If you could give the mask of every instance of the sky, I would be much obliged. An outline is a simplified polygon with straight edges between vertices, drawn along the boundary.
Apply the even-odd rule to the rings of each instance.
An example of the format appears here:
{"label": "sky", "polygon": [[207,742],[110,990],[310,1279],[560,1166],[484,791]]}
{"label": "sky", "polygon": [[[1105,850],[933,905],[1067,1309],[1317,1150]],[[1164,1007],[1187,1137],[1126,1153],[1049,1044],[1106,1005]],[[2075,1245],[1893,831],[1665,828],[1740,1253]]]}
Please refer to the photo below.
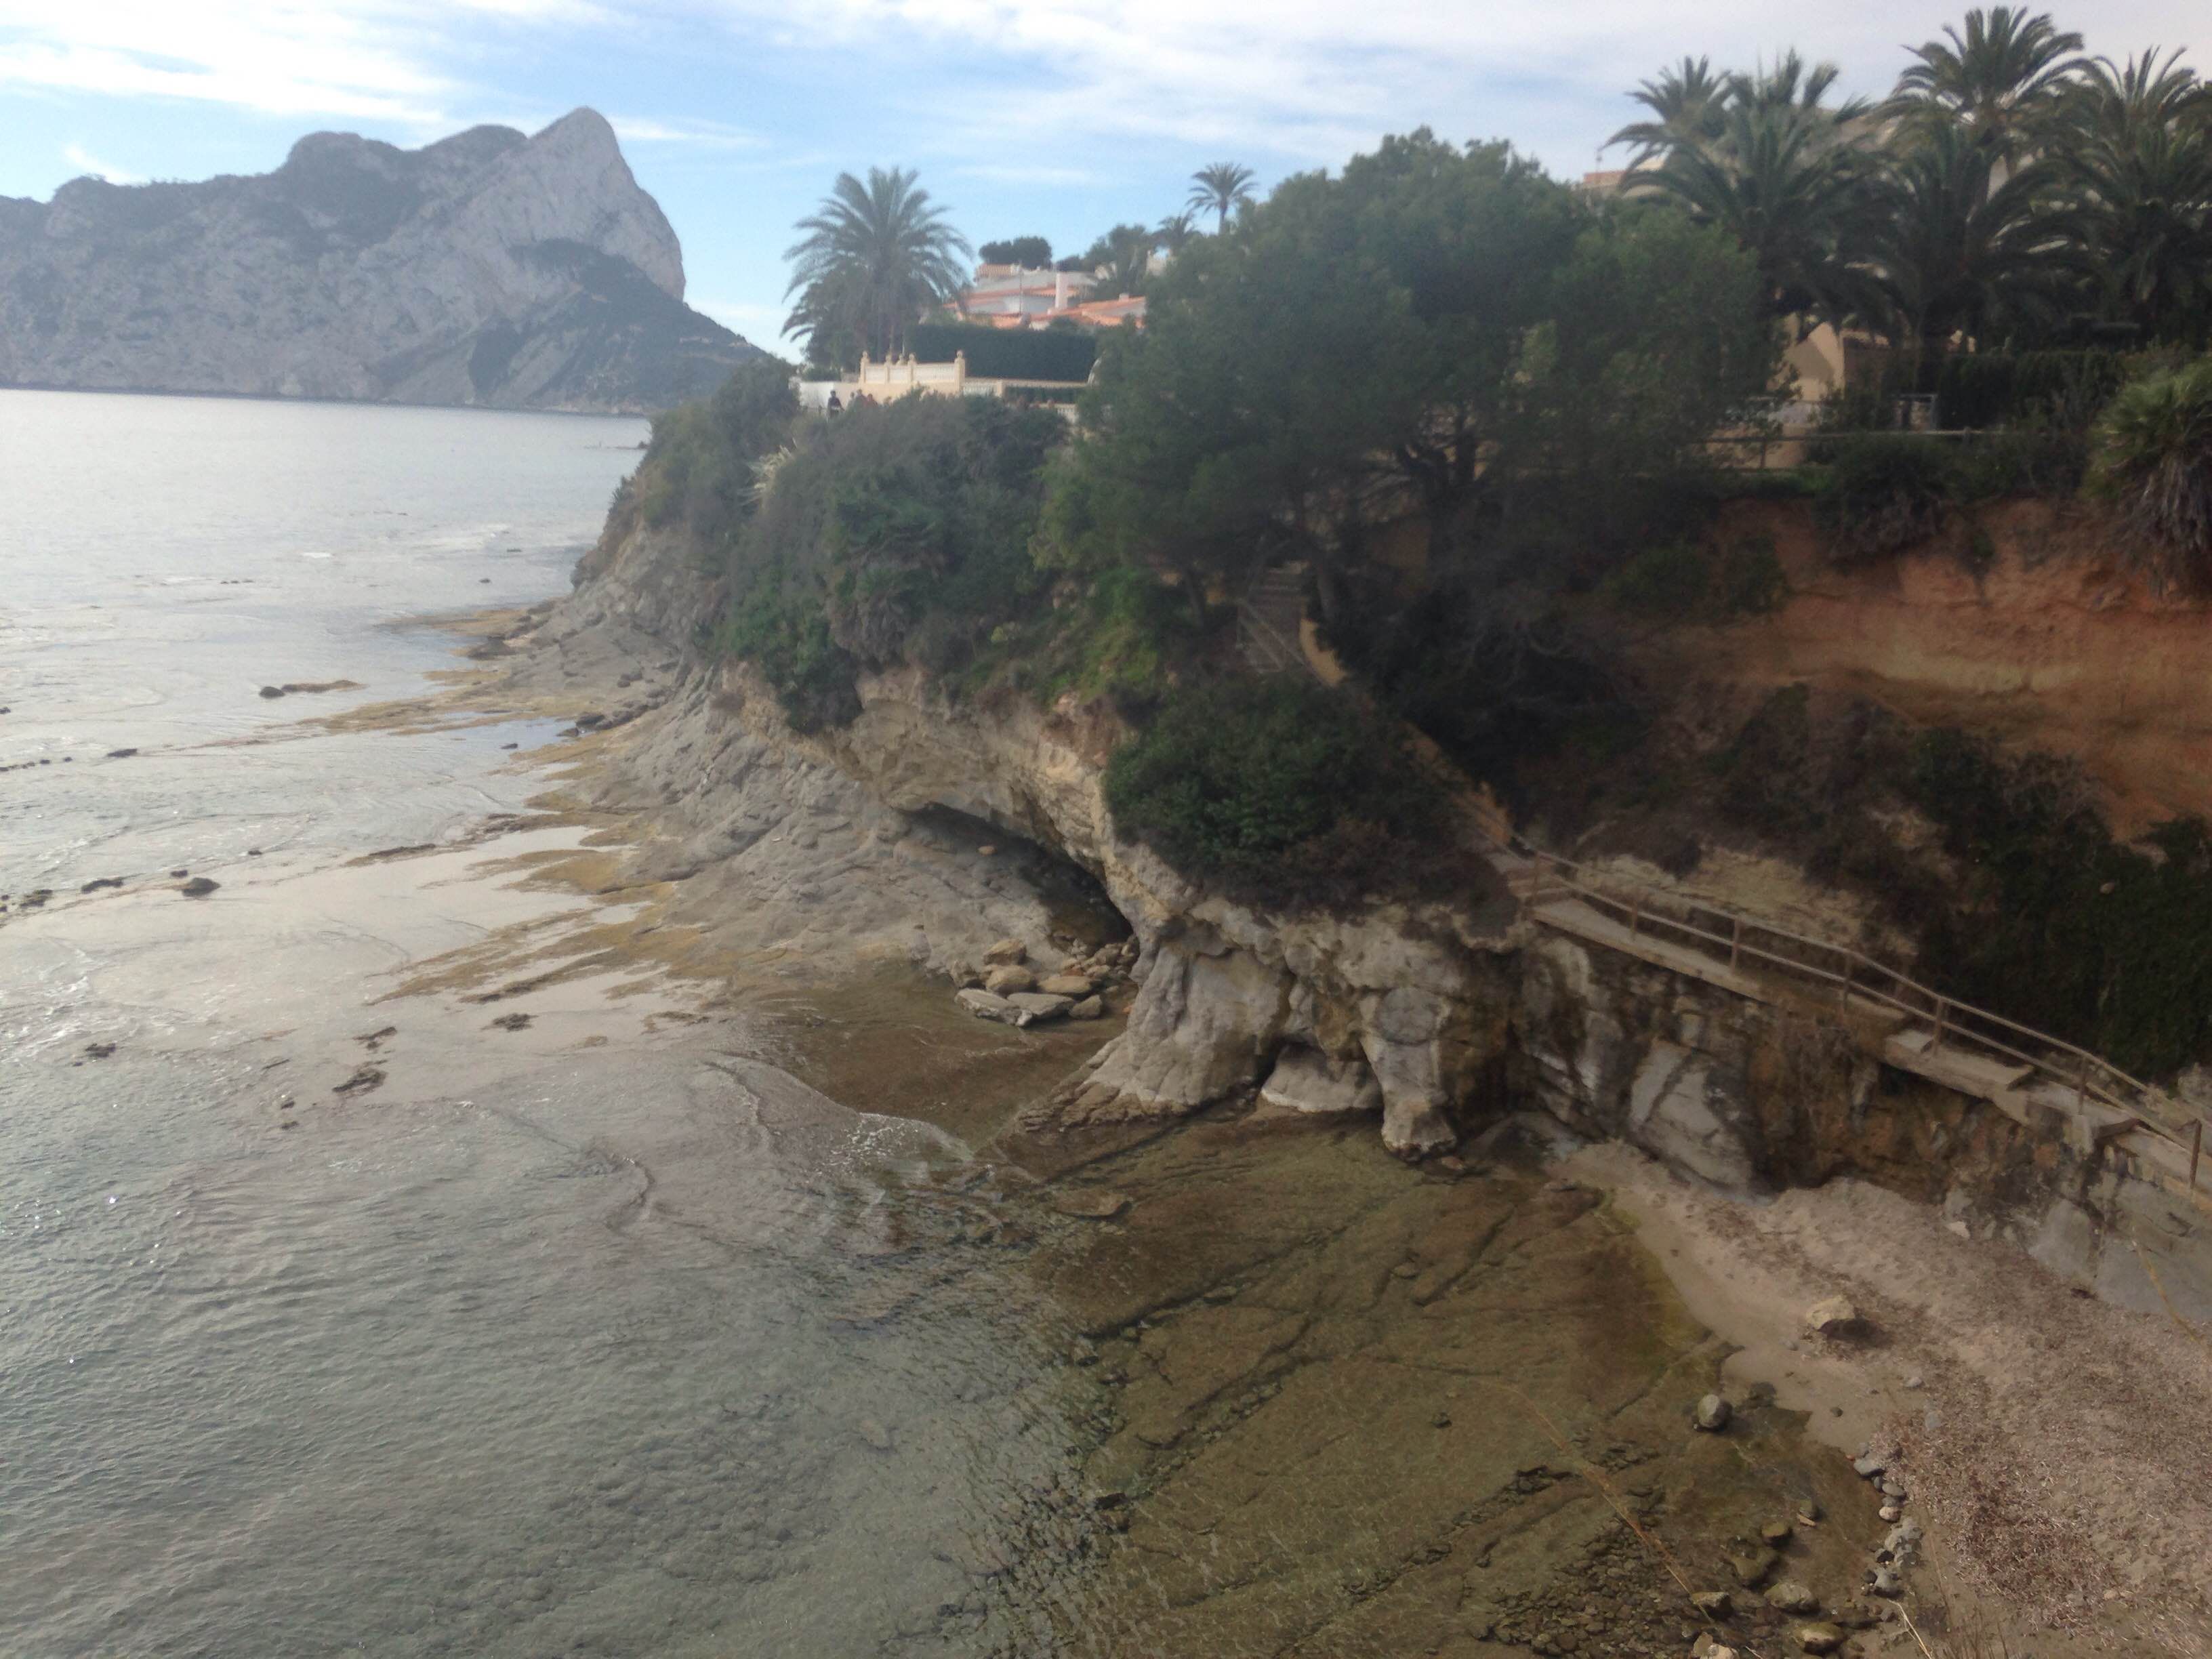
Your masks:
{"label": "sky", "polygon": [[[270,170],[305,131],[348,130],[410,147],[483,122],[534,131],[581,104],[612,120],[638,181],[658,198],[683,241],[691,302],[761,344],[779,347],[792,227],[845,170],[909,166],[972,241],[1036,233],[1071,253],[1115,222],[1155,222],[1182,207],[1194,168],[1227,159],[1254,167],[1263,190],[1290,173],[1339,165],[1385,134],[1426,125],[1449,138],[1509,137],[1566,178],[1608,164],[1598,147],[1633,113],[1627,89],[1685,54],[1746,68],[1790,46],[1841,65],[1846,91],[1886,92],[1914,44],[1934,37],[1965,8],[1875,0],[1778,8],[1763,0],[0,0],[0,195],[46,198],[67,179],[94,173],[119,183]],[[2191,47],[2209,18],[2201,0],[2101,0],[2056,9],[2094,52],[2118,57],[2151,45]]]}

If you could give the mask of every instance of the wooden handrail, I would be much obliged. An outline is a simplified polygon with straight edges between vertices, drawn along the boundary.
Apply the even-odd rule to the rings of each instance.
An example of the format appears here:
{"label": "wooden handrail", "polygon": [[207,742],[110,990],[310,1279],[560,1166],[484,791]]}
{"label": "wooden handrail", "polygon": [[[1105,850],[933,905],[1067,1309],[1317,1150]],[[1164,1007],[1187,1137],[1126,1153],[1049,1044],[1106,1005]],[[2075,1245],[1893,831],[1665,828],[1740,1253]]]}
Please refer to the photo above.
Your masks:
{"label": "wooden handrail", "polygon": [[[1738,971],[1749,960],[1836,987],[1845,1006],[1854,999],[1887,1007],[1930,1026],[1936,1045],[1948,1037],[2024,1066],[2076,1094],[2077,1110],[2090,1099],[2142,1122],[2144,1127],[2182,1149],[2193,1150],[2203,1119],[2166,1094],[2073,1042],[1943,994],[1853,946],[1797,933],[1717,904],[1646,883],[1613,881],[1635,891],[1632,901],[1607,891],[1595,874],[1574,860],[1528,846],[1516,837],[1508,848],[1534,865],[1536,884],[1522,902],[1533,913],[1539,901],[1569,893],[1627,921],[1632,934],[1662,928],[1695,941],[1698,949]],[[1726,922],[1725,933],[1667,912],[1672,908]],[[1812,961],[1766,946],[1784,943],[1814,955]],[[2023,1048],[2007,1036],[2026,1040],[2036,1051]],[[2053,1060],[2073,1062],[2063,1070]]]}

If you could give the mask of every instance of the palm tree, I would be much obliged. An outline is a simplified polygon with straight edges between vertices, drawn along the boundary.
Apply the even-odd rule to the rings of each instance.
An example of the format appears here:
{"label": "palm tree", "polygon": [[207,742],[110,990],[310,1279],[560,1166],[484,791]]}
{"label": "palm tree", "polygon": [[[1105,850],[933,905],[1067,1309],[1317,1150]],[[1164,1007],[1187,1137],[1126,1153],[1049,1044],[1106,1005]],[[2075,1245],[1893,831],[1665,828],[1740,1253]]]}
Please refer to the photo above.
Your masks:
{"label": "palm tree", "polygon": [[1625,144],[1632,145],[1631,168],[1683,146],[1706,143],[1717,137],[1724,116],[1725,100],[1732,78],[1712,71],[1709,58],[1685,57],[1680,63],[1644,82],[1629,96],[1651,112],[1652,118],[1628,124],[1611,137],[1602,149]]}
{"label": "palm tree", "polygon": [[1930,385],[1934,368],[1956,336],[1984,336],[2010,325],[2045,323],[2059,317],[2086,268],[2079,228],[2065,211],[2055,165],[2038,161],[2008,169],[1995,149],[1963,122],[1931,128],[1896,161],[1879,186],[1869,246],[1897,313],[1895,337],[1919,342],[1922,386]]}
{"label": "palm tree", "polygon": [[1101,238],[1091,252],[1103,256],[1093,264],[1097,278],[1094,292],[1109,296],[1129,297],[1143,293],[1155,245],[1153,234],[1139,225],[1117,225]]}
{"label": "palm tree", "polygon": [[2182,126],[2212,118],[2212,88],[2201,81],[2194,70],[2180,64],[2181,48],[2161,55],[2155,46],[2118,64],[2101,57],[2085,65],[2067,103],[2075,138],[2105,137],[2119,140],[2147,126]]}
{"label": "palm tree", "polygon": [[1808,65],[1798,52],[1791,49],[1770,68],[1763,68],[1749,75],[1736,73],[1728,76],[1727,106],[1761,111],[1790,111],[1823,120],[1840,132],[1862,121],[1875,107],[1870,100],[1857,97],[1831,106],[1825,100],[1842,73],[1837,64],[1825,62]]}
{"label": "palm tree", "polygon": [[2212,328],[2212,133],[2206,88],[2171,54],[2161,59],[2154,48],[2118,68],[2104,59],[2091,66],[2072,107],[2075,133],[2066,155],[2078,189],[2085,236],[2095,249],[2111,308],[2152,339],[2203,339]]}
{"label": "palm tree", "polygon": [[1188,210],[1164,216],[1153,232],[1154,246],[1160,252],[1171,256],[1182,251],[1196,235],[1194,211]]}
{"label": "palm tree", "polygon": [[1252,169],[1233,162],[1220,162],[1204,167],[1192,175],[1193,185],[1186,204],[1192,212],[1215,211],[1218,216],[1218,230],[1224,231],[1230,212],[1255,200],[1252,184],[1255,177]]}
{"label": "palm tree", "polygon": [[1881,289],[1856,252],[1864,241],[1875,171],[1866,147],[1844,128],[1835,112],[1807,104],[1797,95],[1771,100],[1754,97],[1734,98],[1711,140],[1674,148],[1662,166],[1637,173],[1633,181],[1638,194],[1671,197],[1699,220],[1723,228],[1753,255],[1766,285],[1768,307],[1776,317],[1797,316],[1804,331],[1820,319],[1838,323],[1883,308]]}
{"label": "palm tree", "polygon": [[1916,62],[1901,74],[1889,104],[1890,111],[1923,130],[1946,125],[1962,125],[1976,141],[2008,161],[2037,148],[2086,65],[2080,33],[2058,31],[2049,14],[2029,15],[2023,8],[2002,5],[1967,11],[1964,31],[1947,25],[1943,40],[1929,41],[1911,52]]}
{"label": "palm tree", "polygon": [[945,221],[946,210],[933,204],[913,170],[870,168],[865,185],[851,173],[841,173],[817,210],[794,226],[805,234],[785,252],[794,270],[786,294],[800,295],[785,328],[806,338],[814,361],[838,361],[856,349],[888,358],[902,351],[909,328],[925,310],[949,300],[966,282],[962,259],[972,254],[969,243]]}

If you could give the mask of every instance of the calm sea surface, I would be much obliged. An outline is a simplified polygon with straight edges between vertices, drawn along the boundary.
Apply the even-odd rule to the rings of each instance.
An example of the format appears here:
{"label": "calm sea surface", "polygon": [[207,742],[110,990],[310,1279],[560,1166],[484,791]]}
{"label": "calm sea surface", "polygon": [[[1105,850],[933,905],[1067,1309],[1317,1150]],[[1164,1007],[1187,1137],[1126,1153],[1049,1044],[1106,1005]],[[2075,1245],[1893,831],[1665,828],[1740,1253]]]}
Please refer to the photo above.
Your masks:
{"label": "calm sea surface", "polygon": [[[359,925],[286,909],[270,871],[313,872],[364,849],[438,838],[532,792],[499,747],[543,735],[520,724],[422,735],[322,733],[302,719],[422,690],[453,642],[410,617],[556,593],[636,452],[641,422],[0,391],[0,892],[55,888],[55,909],[0,923],[0,1655],[843,1655],[1043,1651],[1055,1588],[978,1589],[993,1528],[1069,1481],[1065,1338],[1020,1288],[984,1190],[944,1201],[958,1151],[934,1131],[802,1097],[777,1074],[694,1048],[542,1055],[464,1093],[392,1098],[273,1133],[271,1054],[320,988],[292,965],[374,948]],[[273,894],[266,937],[286,966],[258,978],[253,939],[188,929],[227,912],[149,892],[77,900],[84,880],[158,878],[173,865]],[[901,1237],[933,1241],[927,1270],[902,1278],[879,1244],[893,1214]],[[356,679],[361,691],[263,701],[263,684]]]}

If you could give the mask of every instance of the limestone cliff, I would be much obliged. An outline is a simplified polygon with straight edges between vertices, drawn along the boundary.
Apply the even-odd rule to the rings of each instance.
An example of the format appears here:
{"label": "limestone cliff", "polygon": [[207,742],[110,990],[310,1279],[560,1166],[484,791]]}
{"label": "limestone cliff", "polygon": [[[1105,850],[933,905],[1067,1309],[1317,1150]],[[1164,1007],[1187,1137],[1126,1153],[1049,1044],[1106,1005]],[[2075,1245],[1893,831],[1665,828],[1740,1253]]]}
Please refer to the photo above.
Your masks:
{"label": "limestone cliff", "polygon": [[[1704,1184],[1744,1194],[1856,1174],[1949,1208],[1960,1224],[2004,1234],[2060,1269],[2144,1301],[2152,1289],[2115,1240],[2122,1216],[2158,1245],[2195,1234],[2188,1207],[2100,1148],[2084,1153],[2014,1121],[1992,1105],[1885,1066],[1876,1042],[1790,995],[1754,996],[1535,925],[1501,882],[1441,903],[1376,902],[1352,914],[1262,914],[1180,875],[1141,845],[1116,839],[1103,799],[1103,763],[1121,731],[1109,710],[1067,700],[1048,710],[1019,696],[955,700],[914,670],[864,678],[860,716],[844,728],[804,737],[785,724],[773,696],[744,669],[699,662],[684,695],[644,719],[617,776],[625,800],[657,798],[672,866],[714,884],[743,871],[750,922],[785,950],[833,949],[839,929],[957,979],[973,973],[1005,908],[1002,890],[917,873],[917,850],[901,826],[948,811],[988,826],[988,840],[1018,836],[1095,876],[1140,942],[1137,995],[1125,1027],[1076,1078],[1027,1114],[1028,1127],[1048,1133],[1173,1117],[1252,1091],[1291,1109],[1377,1113],[1384,1144],[1412,1158],[1443,1152],[1533,1108],[1565,1135],[1625,1139]],[[713,593],[678,538],[640,528],[611,537],[585,562],[582,586],[545,631],[580,645],[615,629],[669,642],[690,637]],[[2171,1261],[2166,1287],[2193,1309],[2212,1309],[2212,1264]],[[1028,913],[1032,950],[1051,952],[1036,910]],[[840,827],[831,840],[814,828],[825,814]]]}
{"label": "limestone cliff", "polygon": [[755,348],[686,305],[680,246],[656,203],[637,185],[604,118],[580,108],[531,137],[506,127],[480,126],[412,152],[344,133],[302,137],[281,167],[265,175],[119,187],[90,177],[65,184],[48,204],[0,198],[0,385],[282,396],[646,413],[708,392]]}

